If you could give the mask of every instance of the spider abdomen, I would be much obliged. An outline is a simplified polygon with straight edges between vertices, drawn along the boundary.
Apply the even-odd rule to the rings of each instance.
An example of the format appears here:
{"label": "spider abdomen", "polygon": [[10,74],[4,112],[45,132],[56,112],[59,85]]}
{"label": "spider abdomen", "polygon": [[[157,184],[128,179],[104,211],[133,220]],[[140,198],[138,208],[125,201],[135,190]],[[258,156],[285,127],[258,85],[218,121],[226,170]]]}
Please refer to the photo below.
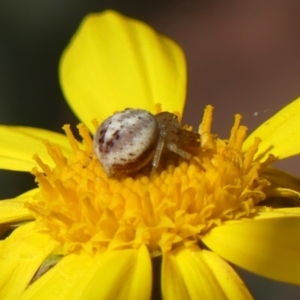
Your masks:
{"label": "spider abdomen", "polygon": [[142,168],[152,160],[159,135],[159,127],[156,118],[150,113],[145,110],[137,109],[127,109],[113,115],[104,121],[98,128],[94,137],[94,149],[96,154],[108,176],[112,176],[124,173],[126,174],[134,172]]}

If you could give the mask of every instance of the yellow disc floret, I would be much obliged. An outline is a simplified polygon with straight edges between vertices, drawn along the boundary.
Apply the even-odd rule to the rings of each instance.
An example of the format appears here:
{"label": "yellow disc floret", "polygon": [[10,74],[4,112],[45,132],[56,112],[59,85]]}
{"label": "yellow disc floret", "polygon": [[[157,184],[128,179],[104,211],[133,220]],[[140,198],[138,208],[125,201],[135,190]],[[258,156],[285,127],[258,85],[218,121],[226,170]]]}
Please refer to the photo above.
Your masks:
{"label": "yellow disc floret", "polygon": [[212,106],[207,106],[200,129],[201,144],[190,160],[168,158],[159,172],[151,175],[147,168],[132,177],[108,178],[101,165],[93,153],[93,143],[89,133],[83,124],[78,125],[79,133],[83,140],[80,144],[72,134],[69,126],[63,126],[73,151],[68,157],[63,155],[59,146],[46,143],[49,154],[55,163],[54,169],[47,166],[35,155],[35,159],[42,171],[34,170],[40,189],[33,201],[26,206],[35,214],[38,228],[49,234],[62,245],[63,252],[68,253],[79,250],[85,250],[91,253],[108,249],[136,248],[145,243],[153,256],[183,244],[196,243],[212,228],[221,224],[225,221],[251,217],[257,213],[256,205],[265,198],[264,188],[269,183],[259,176],[264,165],[252,160],[259,143],[258,139],[245,154],[241,151],[247,128],[240,126],[240,116],[237,115],[228,140],[222,140],[210,133],[212,118]]}

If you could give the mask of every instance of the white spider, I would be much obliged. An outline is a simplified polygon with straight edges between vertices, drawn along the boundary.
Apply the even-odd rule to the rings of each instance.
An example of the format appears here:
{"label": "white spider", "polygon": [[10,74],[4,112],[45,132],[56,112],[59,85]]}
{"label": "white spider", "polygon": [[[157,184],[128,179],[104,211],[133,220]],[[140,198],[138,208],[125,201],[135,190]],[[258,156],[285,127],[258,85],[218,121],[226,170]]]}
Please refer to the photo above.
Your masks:
{"label": "white spider", "polygon": [[152,161],[152,174],[158,168],[162,152],[166,148],[182,157],[189,160],[192,155],[181,148],[185,146],[194,147],[200,147],[200,134],[188,131],[182,128],[176,115],[168,112],[164,112],[154,115],[145,110],[137,109],[127,109],[113,115],[105,120],[98,128],[94,137],[94,150],[97,156],[108,176],[113,176],[121,174],[129,174],[138,171]]}

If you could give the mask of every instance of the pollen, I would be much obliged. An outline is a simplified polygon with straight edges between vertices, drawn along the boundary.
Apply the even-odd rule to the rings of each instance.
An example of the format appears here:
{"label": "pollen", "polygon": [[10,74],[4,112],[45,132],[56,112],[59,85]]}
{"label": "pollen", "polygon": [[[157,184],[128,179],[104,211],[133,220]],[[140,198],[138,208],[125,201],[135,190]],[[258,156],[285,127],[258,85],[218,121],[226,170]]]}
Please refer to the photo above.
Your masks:
{"label": "pollen", "polygon": [[146,167],[135,174],[118,178],[108,177],[93,151],[93,140],[87,128],[81,124],[77,126],[82,141],[78,141],[74,136],[68,124],[63,127],[71,147],[70,155],[65,155],[58,145],[45,143],[49,154],[54,162],[55,167],[51,168],[42,161],[36,154],[34,158],[39,168],[32,170],[40,189],[31,202],[26,205],[35,214],[37,227],[52,236],[61,246],[64,254],[82,250],[91,253],[113,249],[137,248],[143,245],[147,246],[152,257],[179,246],[198,243],[208,231],[226,221],[253,217],[258,211],[256,205],[267,197],[263,191],[270,183],[260,175],[267,164],[254,161],[253,158],[259,146],[259,139],[245,152],[241,151],[247,128],[240,125],[241,117],[237,114],[228,139],[224,141],[211,133],[212,115],[213,108],[207,105],[199,131],[201,138],[201,145],[193,150],[193,155],[188,160],[175,155],[162,156],[163,163],[155,173],[151,175],[151,168]]}

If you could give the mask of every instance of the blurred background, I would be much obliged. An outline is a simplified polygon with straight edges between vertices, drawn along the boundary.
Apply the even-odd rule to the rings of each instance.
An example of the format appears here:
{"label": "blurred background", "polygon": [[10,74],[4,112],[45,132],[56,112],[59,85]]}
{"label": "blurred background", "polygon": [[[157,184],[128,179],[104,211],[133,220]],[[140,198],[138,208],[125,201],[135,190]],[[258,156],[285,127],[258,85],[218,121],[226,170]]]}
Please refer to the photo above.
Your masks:
{"label": "blurred background", "polygon": [[[61,132],[62,125],[66,123],[76,124],[78,122],[64,101],[58,81],[57,68],[60,55],[78,26],[82,18],[88,13],[113,8],[129,16],[143,20],[160,32],[172,38],[180,44],[186,53],[188,68],[188,99],[184,117],[184,121],[197,126],[201,118],[204,106],[209,103],[215,106],[214,129],[221,137],[227,137],[233,120],[233,114],[240,112],[243,116],[243,123],[248,126],[249,132],[281,108],[300,95],[300,0],[247,1],[153,0],[97,0],[63,0],[40,1],[36,0],[1,0],[0,8],[0,123],[41,127]],[[256,299],[300,299],[300,288],[263,279],[240,270],[238,270]],[[0,171],[0,199],[13,197],[34,186],[32,175],[5,171]],[[291,158],[280,163],[280,167],[300,176],[300,158]]]}

